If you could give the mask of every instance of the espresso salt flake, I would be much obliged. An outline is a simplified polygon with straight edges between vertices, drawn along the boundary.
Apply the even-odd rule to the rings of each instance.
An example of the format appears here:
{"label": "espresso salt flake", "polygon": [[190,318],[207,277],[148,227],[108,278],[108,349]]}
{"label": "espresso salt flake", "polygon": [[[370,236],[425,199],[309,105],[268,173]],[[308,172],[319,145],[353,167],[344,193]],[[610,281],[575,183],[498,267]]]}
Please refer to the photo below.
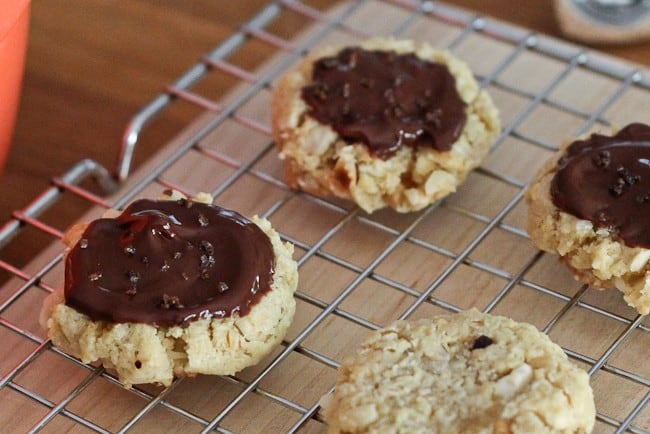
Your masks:
{"label": "espresso salt flake", "polygon": [[215,260],[213,256],[206,255],[202,255],[200,258],[201,264],[200,262],[200,267],[203,269],[212,267],[215,263]]}
{"label": "espresso salt flake", "polygon": [[127,273],[128,276],[131,283],[136,283],[139,281],[140,277],[140,273],[136,271],[130,270]]}
{"label": "espresso salt flake", "polygon": [[206,240],[201,240],[199,244],[199,248],[203,251],[207,253],[209,255],[213,255],[214,253],[214,249],[213,244]]}
{"label": "espresso salt flake", "polygon": [[604,168],[608,167],[611,161],[611,155],[609,151],[605,150],[601,151],[600,151],[596,157],[594,157],[594,163],[597,167],[601,167]]}
{"label": "espresso salt flake", "polygon": [[639,203],[646,203],[650,202],[650,192],[642,195],[637,196],[636,201]]}
{"label": "espresso salt flake", "polygon": [[167,294],[163,294],[163,297],[160,306],[165,309],[177,309],[182,308],[184,307],[180,300],[178,296],[170,296]]}
{"label": "espresso salt flake", "polygon": [[201,213],[199,213],[198,218],[199,223],[201,227],[206,227],[209,225],[209,221],[205,215]]}

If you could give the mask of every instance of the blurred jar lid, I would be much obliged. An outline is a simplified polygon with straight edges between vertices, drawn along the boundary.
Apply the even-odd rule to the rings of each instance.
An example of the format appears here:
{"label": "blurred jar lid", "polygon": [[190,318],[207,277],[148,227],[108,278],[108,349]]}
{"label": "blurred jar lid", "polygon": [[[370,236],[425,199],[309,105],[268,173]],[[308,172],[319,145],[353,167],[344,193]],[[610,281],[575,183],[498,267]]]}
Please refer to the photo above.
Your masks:
{"label": "blurred jar lid", "polygon": [[555,0],[555,11],[561,31],[568,37],[582,42],[593,43],[622,44],[650,39],[650,0]]}

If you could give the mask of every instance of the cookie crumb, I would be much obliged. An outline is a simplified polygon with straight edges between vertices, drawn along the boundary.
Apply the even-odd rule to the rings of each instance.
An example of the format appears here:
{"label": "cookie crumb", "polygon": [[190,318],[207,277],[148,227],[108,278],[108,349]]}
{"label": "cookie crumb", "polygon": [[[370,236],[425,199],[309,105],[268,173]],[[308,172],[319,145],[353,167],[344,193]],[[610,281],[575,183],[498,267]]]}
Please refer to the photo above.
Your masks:
{"label": "cookie crumb", "polygon": [[186,208],[191,208],[193,204],[193,201],[185,198],[182,198],[178,200],[178,203]]}

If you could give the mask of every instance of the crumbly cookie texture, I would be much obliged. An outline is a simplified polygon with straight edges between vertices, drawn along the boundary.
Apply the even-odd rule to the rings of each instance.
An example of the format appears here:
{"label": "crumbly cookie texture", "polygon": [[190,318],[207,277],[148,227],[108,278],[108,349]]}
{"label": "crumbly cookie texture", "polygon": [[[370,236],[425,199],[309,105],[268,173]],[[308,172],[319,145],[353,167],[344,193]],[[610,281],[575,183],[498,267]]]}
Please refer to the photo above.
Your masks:
{"label": "crumbly cookie texture", "polygon": [[525,194],[528,207],[527,230],[534,243],[542,250],[559,255],[561,261],[567,265],[576,279],[584,282],[598,289],[615,288],[622,292],[625,302],[643,315],[650,313],[650,249],[639,247],[629,247],[613,232],[606,228],[596,228],[590,221],[580,219],[557,208],[553,202],[551,195],[551,183],[556,172],[559,159],[563,156],[570,142],[566,142],[542,167]]}
{"label": "crumbly cookie texture", "polygon": [[[231,375],[258,362],[281,342],[292,321],[295,310],[295,302],[293,295],[297,286],[298,275],[296,262],[292,258],[293,246],[280,240],[279,236],[266,219],[252,217],[252,221],[264,231],[271,241],[275,257],[275,271],[271,290],[243,317],[236,316],[195,320],[184,326],[163,327],[139,323],[113,323],[93,320],[65,304],[62,287],[45,300],[41,313],[41,321],[54,345],[85,363],[91,363],[98,360],[107,368],[115,369],[120,380],[126,387],[143,383],[159,383],[166,386],[176,377],[209,374]],[[67,245],[72,246],[78,241],[86,225],[82,223],[72,228],[64,240]],[[211,204],[212,198],[206,194],[200,194],[193,200]],[[184,196],[175,192],[165,198],[177,200]]]}
{"label": "crumbly cookie texture", "polygon": [[309,56],[294,70],[286,74],[275,87],[272,102],[272,128],[274,138],[280,149],[280,157],[286,161],[286,180],[289,185],[320,196],[333,195],[354,201],[365,211],[370,212],[385,207],[390,207],[400,212],[416,211],[453,192],[464,180],[469,172],[482,162],[500,131],[500,122],[497,110],[488,94],[480,89],[468,66],[445,51],[439,51],[424,43],[383,38],[374,38],[358,44],[362,49],[392,51],[400,54],[413,53],[422,59],[446,65],[456,80],[457,91],[466,105],[467,122],[461,135],[450,151],[441,152],[425,147],[418,148],[402,147],[391,157],[385,160],[371,155],[365,145],[360,143],[347,143],[330,126],[324,125],[307,115],[308,107],[301,97],[301,89],[311,81],[313,64],[317,59],[337,54],[343,47],[325,48]]}
{"label": "crumbly cookie texture", "polygon": [[587,373],[572,364],[562,350],[545,335],[529,324],[519,323],[507,318],[472,311],[411,322],[399,321],[386,328],[373,333],[357,353],[342,363],[334,392],[323,399],[322,408],[331,433],[589,433],[595,424],[595,407]]}

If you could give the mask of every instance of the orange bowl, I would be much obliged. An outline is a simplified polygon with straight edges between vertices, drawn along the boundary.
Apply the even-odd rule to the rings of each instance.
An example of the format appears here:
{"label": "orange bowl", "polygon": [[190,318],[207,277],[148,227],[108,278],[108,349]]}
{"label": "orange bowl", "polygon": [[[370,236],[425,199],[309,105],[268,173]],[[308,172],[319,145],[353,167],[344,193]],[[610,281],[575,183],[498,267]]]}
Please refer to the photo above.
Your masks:
{"label": "orange bowl", "polygon": [[9,149],[16,117],[24,68],[29,26],[30,6],[30,0],[0,0],[0,174],[4,167]]}

